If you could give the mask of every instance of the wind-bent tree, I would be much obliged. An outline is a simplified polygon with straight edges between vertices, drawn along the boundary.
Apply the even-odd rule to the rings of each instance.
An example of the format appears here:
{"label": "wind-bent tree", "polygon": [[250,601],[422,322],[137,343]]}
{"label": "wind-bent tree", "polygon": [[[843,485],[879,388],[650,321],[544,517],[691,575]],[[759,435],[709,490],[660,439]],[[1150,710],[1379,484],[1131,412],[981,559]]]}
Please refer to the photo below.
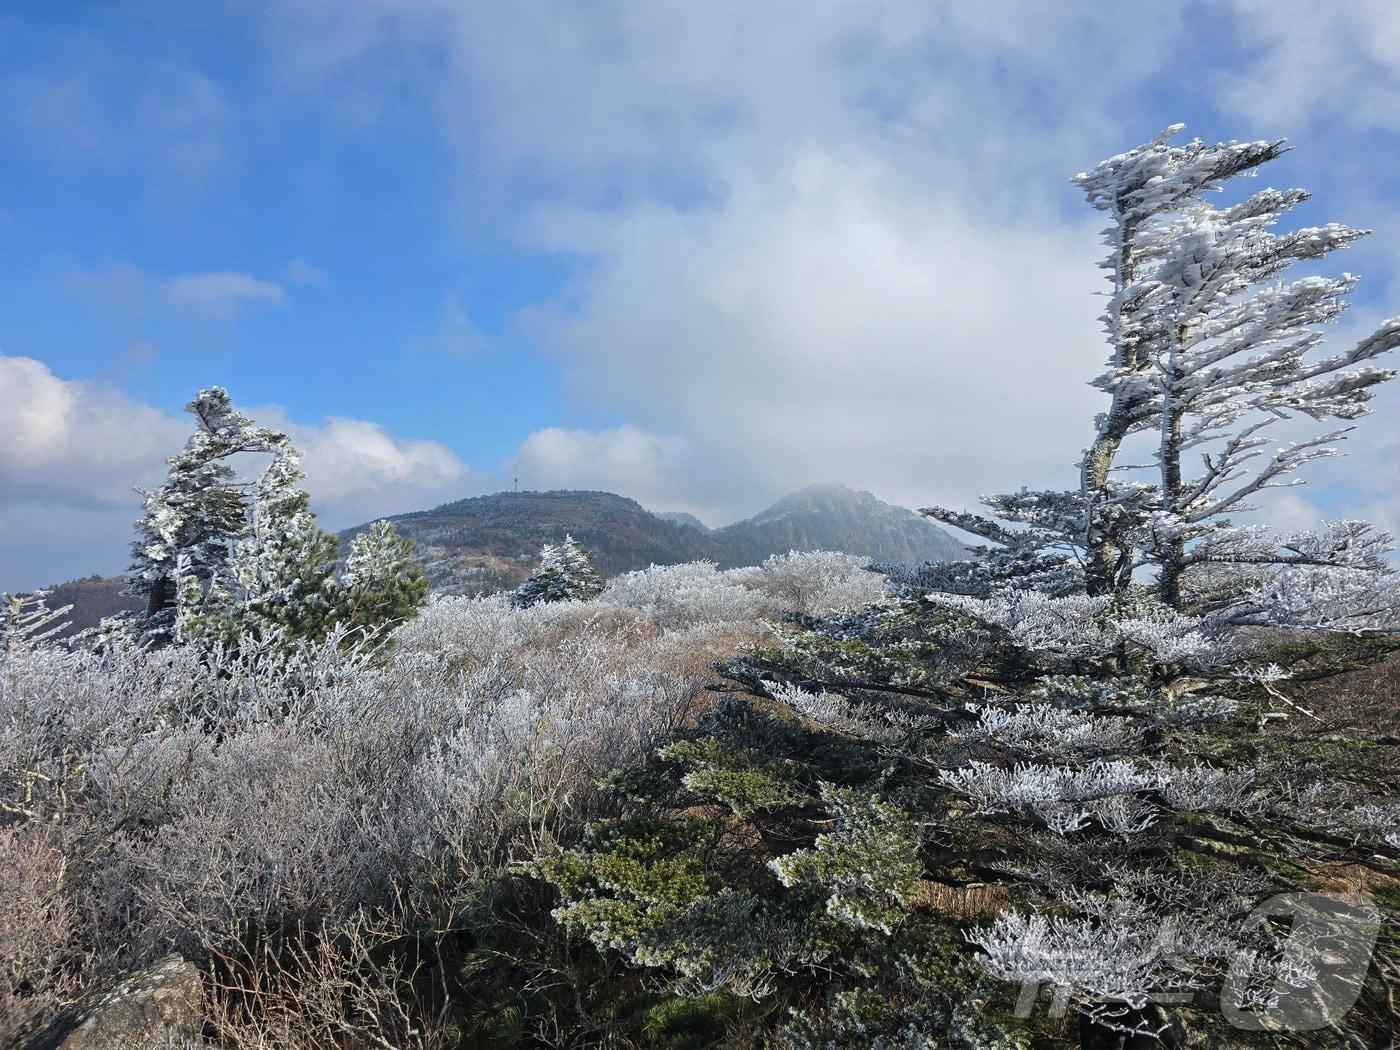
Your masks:
{"label": "wind-bent tree", "polygon": [[[277,631],[289,637],[322,641],[337,624],[369,631],[404,621],[426,601],[428,583],[411,559],[411,541],[401,539],[385,521],[352,540],[345,573],[339,576],[340,541],[315,523],[298,452],[285,434],[260,426],[233,408],[226,391],[218,387],[203,391],[186,407],[197,419],[197,429],[181,453],[171,458],[168,481],[159,489],[144,493],[146,510],[139,523],[127,593],[146,595],[149,603],[138,625],[145,644],[200,640],[232,642],[245,633],[261,636]],[[254,481],[241,479],[231,460],[249,452],[272,457]]]}
{"label": "wind-bent tree", "polygon": [[237,544],[249,533],[250,501],[247,484],[240,480],[229,460],[242,453],[279,454],[289,448],[285,435],[257,425],[232,407],[227,390],[217,387],[202,391],[185,407],[196,419],[196,428],[182,451],[169,459],[168,479],[160,488],[143,492],[144,515],[136,522],[137,540],[132,544],[133,562],[128,572],[126,593],[147,599],[141,626],[143,638],[150,644],[165,644],[175,639],[179,618],[203,601],[211,587],[216,589]]}
{"label": "wind-bent tree", "polygon": [[[1218,589],[1209,576],[1245,567],[1309,566],[1339,569],[1353,588],[1366,586],[1365,574],[1384,573],[1387,538],[1361,523],[1339,522],[1322,533],[1272,537],[1262,528],[1235,526],[1230,516],[1253,509],[1249,500],[1266,489],[1299,484],[1298,468],[1336,453],[1347,426],[1272,447],[1270,431],[1291,418],[1351,421],[1367,414],[1374,387],[1395,374],[1370,362],[1400,345],[1400,318],[1390,319],[1348,351],[1321,355],[1321,327],[1339,318],[1356,277],[1279,279],[1295,261],[1318,260],[1366,233],[1337,223],[1277,232],[1279,220],[1309,195],[1301,190],[1263,189],[1236,203],[1218,206],[1205,198],[1286,152],[1281,141],[1170,144],[1180,125],[1075,177],[1091,204],[1111,217],[1105,236],[1110,294],[1102,319],[1110,350],[1107,368],[1092,384],[1111,398],[1081,462],[1079,492],[1025,492],[984,498],[997,517],[1018,529],[978,516],[932,507],[926,513],[992,541],[985,564],[942,570],[984,587],[1010,581],[1060,584],[1096,595],[1124,592],[1142,566],[1155,566],[1160,598],[1176,608],[1192,604],[1182,586],[1189,569]],[[1118,462],[1126,441],[1146,434],[1155,447],[1154,480],[1133,480],[1134,467]]]}
{"label": "wind-bent tree", "polygon": [[[1162,600],[1179,605],[1183,572],[1192,565],[1310,563],[1355,566],[1359,553],[1348,532],[1305,553],[1283,546],[1271,548],[1232,526],[1227,516],[1250,509],[1248,499],[1265,489],[1298,483],[1297,468],[1331,454],[1347,429],[1336,429],[1270,450],[1268,430],[1289,417],[1350,421],[1366,415],[1373,388],[1395,373],[1368,363],[1400,344],[1400,318],[1392,318],[1348,351],[1319,357],[1320,326],[1337,320],[1356,279],[1350,275],[1278,280],[1293,262],[1318,259],[1352,243],[1366,232],[1335,223],[1277,233],[1278,220],[1309,196],[1304,190],[1265,188],[1237,203],[1218,207],[1205,197],[1284,153],[1284,141],[1169,144],[1178,124],[1142,146],[1107,160],[1075,179],[1092,205],[1112,218],[1106,233],[1111,292],[1103,323],[1111,347],[1108,368],[1093,384],[1112,398],[1080,468],[1086,512],[1087,585],[1091,594],[1119,588],[1139,551],[1158,566]],[[1112,474],[1124,439],[1143,431],[1155,434],[1158,478],[1155,490],[1116,484]]]}

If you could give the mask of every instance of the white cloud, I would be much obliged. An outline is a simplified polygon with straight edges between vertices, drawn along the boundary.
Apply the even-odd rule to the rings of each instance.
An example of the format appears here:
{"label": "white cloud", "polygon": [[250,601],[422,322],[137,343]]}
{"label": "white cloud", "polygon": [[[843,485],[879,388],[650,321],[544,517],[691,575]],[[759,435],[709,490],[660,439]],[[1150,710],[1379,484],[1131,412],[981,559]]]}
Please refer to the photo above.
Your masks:
{"label": "white cloud", "polygon": [[[94,572],[111,573],[123,566],[132,522],[139,513],[139,498],[132,487],[158,485],[164,474],[164,459],[182,446],[191,428],[188,419],[133,400],[118,391],[93,383],[61,379],[38,359],[0,355],[0,417],[5,420],[6,439],[0,449],[0,589],[22,589]],[[483,478],[442,443],[394,435],[376,422],[335,416],[312,424],[292,421],[278,405],[248,410],[259,422],[286,429],[303,453],[313,505],[324,525],[335,528],[472,494],[483,488]]]}
{"label": "white cloud", "polygon": [[163,459],[184,440],[184,426],[176,419],[99,384],[59,379],[45,364],[33,358],[0,355],[0,419],[4,419],[4,440],[0,442],[0,590],[27,589],[95,571],[113,572],[125,564],[131,524],[140,504],[132,486],[157,484],[162,473]]}
{"label": "white cloud", "polygon": [[8,501],[47,500],[74,506],[109,506],[133,504],[132,485],[151,483],[159,478],[163,457],[179,447],[185,428],[177,419],[98,384],[60,379],[43,363],[31,358],[0,355],[0,409],[7,420],[5,440],[0,442],[0,489]]}
{"label": "white cloud", "polygon": [[623,493],[654,509],[674,509],[695,503],[696,493],[688,490],[687,445],[678,438],[654,434],[631,424],[599,430],[553,427],[538,430],[527,437],[505,465],[505,475],[527,489],[585,488]]}
{"label": "white cloud", "polygon": [[[112,263],[89,270],[75,268],[69,276],[68,287],[74,295],[97,305],[124,324],[134,325],[161,314],[180,314],[215,323],[231,320],[247,309],[257,306],[284,306],[289,298],[284,284],[233,270],[192,272],[165,277],[126,263]],[[308,283],[316,277],[307,270],[291,266],[288,279],[296,283]]]}
{"label": "white cloud", "polygon": [[331,416],[316,424],[289,421],[284,410],[276,405],[249,410],[263,424],[284,430],[303,454],[302,464],[319,518],[327,527],[338,528],[395,513],[416,510],[480,492],[486,485],[485,477],[463,461],[452,449],[437,441],[398,437],[373,421]]}
{"label": "white cloud", "polygon": [[1085,382],[1097,365],[1095,238],[1090,226],[1011,227],[911,193],[878,170],[855,169],[820,154],[808,154],[777,178],[734,191],[719,208],[700,214],[644,207],[594,228],[575,227],[564,234],[590,243],[600,262],[584,286],[584,310],[542,317],[542,328],[556,341],[580,395],[627,407],[641,427],[685,434],[696,453],[683,482],[717,518],[748,512],[798,483],[849,478],[909,504],[970,499],[981,490],[1049,478],[1065,480],[1098,404]]}
{"label": "white cloud", "polygon": [[172,307],[210,316],[229,316],[250,305],[262,304],[283,305],[287,299],[283,285],[236,271],[219,271],[183,274],[166,281],[162,288],[163,297]]}

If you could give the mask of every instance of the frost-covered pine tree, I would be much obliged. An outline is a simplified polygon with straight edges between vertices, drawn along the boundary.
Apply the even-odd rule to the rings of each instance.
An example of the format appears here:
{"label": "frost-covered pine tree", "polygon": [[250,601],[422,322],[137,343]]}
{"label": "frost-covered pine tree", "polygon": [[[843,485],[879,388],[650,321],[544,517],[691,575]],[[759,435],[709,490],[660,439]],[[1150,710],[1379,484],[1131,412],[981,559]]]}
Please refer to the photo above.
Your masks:
{"label": "frost-covered pine tree", "polygon": [[337,571],[339,547],[336,537],[317,526],[308,493],[299,486],[305,476],[299,467],[300,455],[287,441],[256,480],[249,533],[235,545],[228,567],[229,588],[209,622],[226,636],[251,631],[261,634],[278,628],[298,637],[322,638],[334,621],[338,595]]}
{"label": "frost-covered pine tree", "polygon": [[526,608],[540,603],[590,599],[603,591],[604,582],[594,568],[588,555],[571,535],[566,535],[562,544],[543,546],[540,567],[511,595],[511,602],[515,607]]}
{"label": "frost-covered pine tree", "polygon": [[[1366,232],[1337,224],[1278,231],[1279,220],[1309,196],[1302,190],[1263,189],[1235,203],[1216,205],[1206,198],[1286,152],[1282,141],[1170,144],[1181,126],[1173,126],[1154,139],[1074,177],[1093,206],[1111,216],[1105,235],[1110,292],[1103,320],[1110,350],[1107,368],[1092,384],[1111,398],[1081,461],[1078,492],[1030,491],[983,498],[996,519],[933,507],[925,513],[991,541],[978,564],[935,568],[931,582],[978,594],[1012,582],[1099,595],[1125,591],[1140,568],[1153,567],[1161,600],[1176,607],[1229,605],[1240,615],[1334,622],[1336,609],[1372,605],[1377,577],[1386,575],[1389,538],[1360,522],[1334,522],[1324,532],[1275,536],[1264,527],[1235,525],[1230,516],[1254,509],[1250,501],[1264,490],[1301,483],[1296,471],[1309,462],[1335,454],[1348,426],[1274,445],[1270,435],[1291,419],[1349,422],[1367,414],[1374,387],[1395,373],[1372,362],[1400,344],[1400,318],[1392,318],[1347,351],[1323,354],[1320,327],[1338,319],[1357,278],[1309,276],[1287,281],[1282,276],[1294,262],[1316,260],[1352,243]],[[1119,461],[1126,441],[1150,440],[1156,463],[1148,473]],[[1275,592],[1299,596],[1305,589],[1329,603],[1329,612],[1286,607]],[[1305,586],[1279,568],[1304,567]],[[1233,584],[1252,578],[1252,596]]]}
{"label": "frost-covered pine tree", "polygon": [[411,618],[427,599],[429,584],[421,569],[412,559],[413,541],[398,534],[391,522],[381,519],[353,539],[339,583],[338,619],[354,627],[370,628],[386,625],[392,626]]}
{"label": "frost-covered pine tree", "polygon": [[[1278,232],[1278,221],[1309,196],[1304,190],[1264,188],[1233,204],[1217,205],[1205,199],[1237,176],[1250,175],[1285,152],[1280,141],[1170,144],[1180,124],[1142,145],[1075,177],[1093,206],[1109,215],[1107,269],[1112,289],[1103,319],[1111,350],[1107,369],[1094,383],[1112,398],[1082,463],[1089,588],[1102,593],[1141,557],[1156,564],[1162,600],[1180,604],[1183,575],[1191,566],[1213,564],[1313,564],[1368,567],[1375,551],[1347,527],[1302,551],[1289,544],[1271,544],[1256,530],[1239,530],[1228,520],[1264,489],[1301,483],[1295,472],[1310,461],[1333,454],[1347,427],[1272,446],[1269,434],[1288,418],[1352,421],[1367,413],[1373,388],[1395,374],[1370,362],[1400,344],[1400,318],[1392,318],[1347,351],[1322,355],[1320,327],[1339,318],[1354,276],[1281,278],[1293,262],[1315,260],[1352,243],[1366,232],[1335,223]],[[1123,441],[1144,431],[1154,436],[1157,477],[1154,488],[1117,485],[1112,473]]]}
{"label": "frost-covered pine tree", "polygon": [[141,490],[145,512],[136,524],[137,537],[125,593],[146,598],[146,609],[140,619],[141,636],[149,644],[164,644],[175,639],[178,621],[196,615],[212,589],[218,592],[235,544],[249,533],[250,499],[246,484],[239,479],[229,460],[241,453],[278,453],[286,447],[286,436],[258,425],[234,409],[224,388],[203,389],[185,408],[196,420],[196,429],[181,452],[170,458],[166,483],[154,490]]}
{"label": "frost-covered pine tree", "polygon": [[[137,525],[136,559],[129,573],[128,593],[146,595],[149,602],[137,625],[146,644],[201,640],[232,643],[245,634],[321,640],[339,623],[370,629],[408,619],[426,599],[426,584],[411,557],[411,542],[400,539],[387,524],[355,540],[345,576],[339,576],[339,539],[317,526],[300,466],[300,454],[285,434],[260,426],[233,408],[226,391],[218,387],[203,391],[187,407],[197,419],[197,429],[181,453],[171,458],[168,481],[159,489],[144,494],[146,510]],[[233,458],[249,452],[272,457],[255,480],[243,479],[234,469]]]}

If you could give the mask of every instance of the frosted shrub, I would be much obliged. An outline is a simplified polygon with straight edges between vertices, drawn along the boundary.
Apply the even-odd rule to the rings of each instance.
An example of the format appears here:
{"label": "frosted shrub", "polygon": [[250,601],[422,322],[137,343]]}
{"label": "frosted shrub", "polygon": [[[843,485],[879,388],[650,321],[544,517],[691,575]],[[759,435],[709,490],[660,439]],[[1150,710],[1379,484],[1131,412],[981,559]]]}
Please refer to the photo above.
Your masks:
{"label": "frosted shrub", "polygon": [[690,627],[701,624],[740,624],[788,613],[810,614],[859,608],[886,595],[886,577],[865,568],[868,559],[836,552],[793,552],[768,558],[760,567],[721,571],[707,560],[670,566],[655,566],[621,575],[610,580],[600,599],[601,603],[637,610],[663,628]]}
{"label": "frosted shrub", "polygon": [[64,887],[67,864],[61,836],[48,827],[36,826],[0,831],[0,1038],[70,1003],[86,984],[73,943],[78,920],[72,901]]}
{"label": "frosted shrub", "polygon": [[748,573],[722,572],[711,562],[702,561],[664,567],[656,566],[624,574],[611,580],[599,600],[603,603],[638,610],[660,626],[670,628],[692,626],[705,623],[726,623],[755,620],[769,612],[771,607],[765,596],[741,582]]}
{"label": "frosted shrub", "polygon": [[688,651],[711,637],[699,628],[668,634],[639,611],[592,602],[565,602],[515,610],[503,598],[439,600],[390,638],[359,639],[336,630],[322,643],[271,636],[211,648],[174,644],[155,650],[115,635],[96,653],[22,641],[0,655],[0,883],[26,899],[52,892],[34,872],[59,871],[66,892],[44,911],[0,909],[0,941],[9,957],[61,969],[69,976],[46,992],[0,989],[0,996],[31,996],[33,1008],[8,1010],[27,1025],[80,986],[145,963],[172,945],[200,960],[241,958],[259,942],[355,928],[365,914],[397,915],[411,926],[452,910],[458,888],[531,856],[543,840],[567,840],[605,808],[596,784],[611,771],[657,749],[684,718],[709,670]]}
{"label": "frosted shrub", "polygon": [[784,611],[812,614],[859,608],[878,600],[885,595],[887,588],[886,577],[868,569],[869,559],[844,553],[824,551],[804,552],[793,551],[786,554],[770,556],[753,574],[751,585],[761,590]]}
{"label": "frosted shrub", "polygon": [[1144,596],[1131,595],[1118,599],[1080,595],[1057,597],[1033,591],[1008,590],[987,599],[948,594],[933,596],[929,599],[952,610],[965,612],[984,622],[1003,628],[1012,642],[1027,649],[1060,654],[1067,660],[1099,657],[1124,647],[1155,662],[1205,669],[1229,662],[1234,655],[1228,636],[1201,618],[1184,614]]}
{"label": "frosted shrub", "polygon": [[976,725],[956,734],[965,739],[992,741],[1014,751],[1025,751],[1070,757],[1088,756],[1093,757],[1135,748],[1141,742],[1143,731],[1126,718],[1096,717],[1043,704],[1029,704],[1014,710],[997,707],[986,707],[979,712]]}

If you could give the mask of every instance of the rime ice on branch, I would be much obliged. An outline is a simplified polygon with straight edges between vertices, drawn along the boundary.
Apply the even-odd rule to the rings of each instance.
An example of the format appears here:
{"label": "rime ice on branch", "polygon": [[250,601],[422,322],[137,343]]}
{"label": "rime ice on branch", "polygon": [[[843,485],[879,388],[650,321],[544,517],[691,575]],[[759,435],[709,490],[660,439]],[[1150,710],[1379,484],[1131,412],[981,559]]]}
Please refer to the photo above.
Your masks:
{"label": "rime ice on branch", "polygon": [[[1236,177],[1250,175],[1287,151],[1280,141],[1171,144],[1179,124],[1141,146],[1109,159],[1073,180],[1111,221],[1104,234],[1110,293],[1102,320],[1110,351],[1105,371],[1092,384],[1110,398],[1082,460],[1079,493],[1025,492],[985,499],[997,516],[1026,529],[1010,530],[986,519],[933,508],[929,514],[995,542],[989,566],[1005,575],[1081,570],[1090,595],[1123,591],[1138,567],[1153,566],[1161,599],[1175,607],[1193,603],[1192,575],[1210,585],[1222,568],[1263,567],[1256,575],[1266,591],[1279,585],[1269,571],[1283,565],[1337,568],[1345,585],[1365,588],[1364,574],[1384,571],[1388,538],[1354,522],[1332,523],[1324,533],[1273,539],[1264,529],[1236,526],[1229,516],[1253,509],[1251,499],[1267,489],[1300,484],[1299,467],[1335,454],[1352,421],[1368,413],[1374,388],[1395,374],[1373,362],[1400,344],[1400,318],[1391,318],[1348,350],[1326,354],[1320,328],[1340,317],[1355,276],[1283,278],[1292,263],[1317,260],[1354,242],[1366,232],[1335,223],[1280,231],[1280,219],[1309,196],[1304,190],[1264,188],[1230,205],[1206,200]],[[1147,480],[1137,479],[1142,468],[1118,462],[1125,441],[1144,434],[1156,448]],[[1271,434],[1280,424],[1303,417],[1326,424],[1319,434],[1277,443]]]}

